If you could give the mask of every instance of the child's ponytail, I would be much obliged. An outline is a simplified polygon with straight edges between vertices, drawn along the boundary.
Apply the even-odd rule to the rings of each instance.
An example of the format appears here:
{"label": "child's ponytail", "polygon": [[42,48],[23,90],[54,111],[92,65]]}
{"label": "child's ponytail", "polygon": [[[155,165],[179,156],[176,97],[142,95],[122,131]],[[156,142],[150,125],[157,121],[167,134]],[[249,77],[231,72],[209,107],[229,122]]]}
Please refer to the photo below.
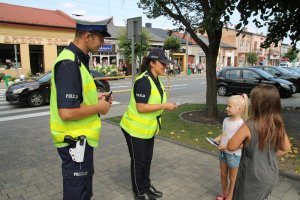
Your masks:
{"label": "child's ponytail", "polygon": [[246,121],[249,117],[249,112],[248,114],[249,107],[248,98],[247,94],[242,94],[242,95],[244,102],[244,112],[242,116],[243,120]]}

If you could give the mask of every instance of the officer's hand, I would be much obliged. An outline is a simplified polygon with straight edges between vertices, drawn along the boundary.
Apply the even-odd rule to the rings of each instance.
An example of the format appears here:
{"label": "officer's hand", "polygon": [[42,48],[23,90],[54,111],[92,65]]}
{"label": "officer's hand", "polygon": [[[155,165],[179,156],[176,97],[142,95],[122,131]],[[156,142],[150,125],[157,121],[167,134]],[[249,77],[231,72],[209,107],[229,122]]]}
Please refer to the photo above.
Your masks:
{"label": "officer's hand", "polygon": [[[98,98],[99,100],[102,99],[103,95],[105,97],[109,95],[109,92],[104,92],[106,93],[98,93]],[[113,101],[113,96],[112,93],[108,101],[111,105]]]}
{"label": "officer's hand", "polygon": [[164,105],[164,109],[169,110],[171,111],[176,109],[177,107],[176,103],[165,103]]}
{"label": "officer's hand", "polygon": [[105,115],[109,110],[111,106],[111,103],[106,101],[105,98],[105,96],[102,96],[98,103],[99,107],[99,114]]}

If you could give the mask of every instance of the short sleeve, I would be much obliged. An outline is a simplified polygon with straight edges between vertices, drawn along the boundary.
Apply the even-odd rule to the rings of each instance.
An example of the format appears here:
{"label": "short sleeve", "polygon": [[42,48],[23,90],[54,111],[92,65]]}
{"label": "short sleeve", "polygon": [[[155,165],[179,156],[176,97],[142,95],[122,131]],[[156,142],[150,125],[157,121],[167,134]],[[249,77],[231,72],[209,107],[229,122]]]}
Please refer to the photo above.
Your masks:
{"label": "short sleeve", "polygon": [[80,105],[83,99],[82,95],[82,91],[81,78],[79,66],[74,62],[69,60],[66,60],[61,62],[56,66],[55,67],[55,80],[57,95],[57,102],[58,108],[76,108],[80,107]]}
{"label": "short sleeve", "polygon": [[137,81],[136,82],[134,86],[134,96],[137,104],[138,103],[148,103],[149,98],[151,93],[151,87],[150,82],[147,77],[143,77]]}

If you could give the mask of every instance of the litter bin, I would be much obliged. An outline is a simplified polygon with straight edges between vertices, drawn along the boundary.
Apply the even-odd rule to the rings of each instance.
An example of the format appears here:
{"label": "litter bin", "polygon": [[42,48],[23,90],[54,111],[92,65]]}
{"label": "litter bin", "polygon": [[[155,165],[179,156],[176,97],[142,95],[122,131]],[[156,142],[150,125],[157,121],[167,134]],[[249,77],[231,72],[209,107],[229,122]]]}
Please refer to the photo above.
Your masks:
{"label": "litter bin", "polygon": [[11,77],[10,75],[5,75],[4,78],[6,86],[8,86],[8,82]]}
{"label": "litter bin", "polygon": [[188,75],[191,75],[191,69],[188,69]]}

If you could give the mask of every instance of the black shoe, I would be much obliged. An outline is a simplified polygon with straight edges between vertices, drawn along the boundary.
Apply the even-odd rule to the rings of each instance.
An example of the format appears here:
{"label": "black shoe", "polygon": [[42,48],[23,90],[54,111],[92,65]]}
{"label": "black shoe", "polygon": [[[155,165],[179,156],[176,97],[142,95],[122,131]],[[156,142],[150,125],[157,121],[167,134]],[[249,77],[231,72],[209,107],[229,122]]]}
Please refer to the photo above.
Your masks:
{"label": "black shoe", "polygon": [[156,200],[156,198],[147,193],[142,194],[144,195],[135,195],[135,200]]}
{"label": "black shoe", "polygon": [[156,198],[161,198],[163,194],[161,191],[157,190],[154,186],[150,186],[149,190],[146,192],[149,194],[153,197]]}

